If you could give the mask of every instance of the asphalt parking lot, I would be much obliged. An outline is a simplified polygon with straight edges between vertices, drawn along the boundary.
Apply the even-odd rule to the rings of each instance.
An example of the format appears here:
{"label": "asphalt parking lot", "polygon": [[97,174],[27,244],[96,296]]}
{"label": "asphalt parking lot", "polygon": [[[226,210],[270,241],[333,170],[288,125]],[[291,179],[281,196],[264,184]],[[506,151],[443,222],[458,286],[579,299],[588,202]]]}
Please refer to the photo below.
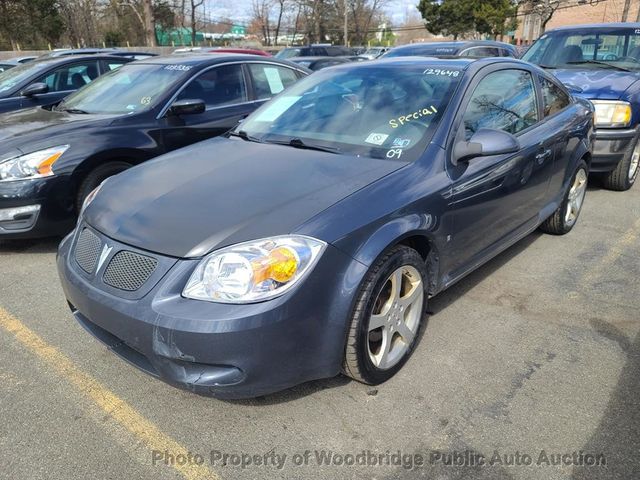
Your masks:
{"label": "asphalt parking lot", "polygon": [[[83,331],[69,313],[55,271],[56,240],[13,242],[0,244],[0,418],[0,479],[148,478],[299,479],[374,478],[483,479],[638,478],[640,439],[640,188],[619,194],[591,185],[578,226],[565,238],[534,233],[430,302],[432,314],[416,352],[398,376],[374,389],[342,377],[306,384],[278,394],[249,401],[221,401],[174,389],[130,367]],[[571,455],[579,459],[594,454],[601,465],[551,465],[556,454]],[[444,464],[456,452],[461,455],[454,466]],[[481,455],[486,465],[469,465]],[[322,464],[333,451],[333,465]]]}

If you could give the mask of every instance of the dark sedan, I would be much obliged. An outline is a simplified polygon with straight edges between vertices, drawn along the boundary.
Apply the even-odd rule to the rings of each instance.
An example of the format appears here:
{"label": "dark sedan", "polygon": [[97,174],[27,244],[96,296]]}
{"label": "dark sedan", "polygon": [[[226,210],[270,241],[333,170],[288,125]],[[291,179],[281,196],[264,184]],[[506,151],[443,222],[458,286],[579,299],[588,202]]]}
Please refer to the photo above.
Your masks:
{"label": "dark sedan", "polygon": [[75,56],[52,59],[35,60],[15,67],[0,73],[0,113],[43,105],[49,105],[57,102],[66,96],[96,79],[101,75],[132,61],[131,59],[111,56]]}
{"label": "dark sedan", "polygon": [[516,47],[506,43],[494,41],[457,41],[453,42],[434,42],[410,44],[396,47],[383,54],[381,58],[385,58],[405,56],[449,57],[453,56],[479,58],[492,57],[518,57]]}
{"label": "dark sedan", "polygon": [[307,74],[307,70],[290,63],[256,56],[220,54],[216,55],[158,57],[132,63],[106,75],[54,106],[33,108],[0,116],[0,239],[45,236],[66,233],[73,227],[77,213],[86,195],[106,178],[158,155],[226,132],[268,99]]}
{"label": "dark sedan", "polygon": [[535,66],[512,59],[444,60],[411,58],[347,64],[314,73],[256,111],[229,135],[187,147],[107,180],[89,196],[76,230],[61,243],[57,264],[65,293],[76,319],[115,352],[143,370],[177,386],[220,397],[255,396],[342,372],[360,381],[375,385],[397,373],[415,347],[429,299],[537,228],[555,234],[566,234],[576,223],[585,194],[593,127],[593,107],[586,101],[572,98],[556,79]]}

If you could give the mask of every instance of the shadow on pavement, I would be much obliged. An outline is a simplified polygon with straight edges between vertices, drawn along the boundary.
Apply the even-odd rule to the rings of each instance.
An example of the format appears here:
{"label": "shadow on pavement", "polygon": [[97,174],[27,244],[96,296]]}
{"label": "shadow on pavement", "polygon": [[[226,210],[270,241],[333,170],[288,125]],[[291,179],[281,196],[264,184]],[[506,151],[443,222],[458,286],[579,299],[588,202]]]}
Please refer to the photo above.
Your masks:
{"label": "shadow on pavement", "polygon": [[49,237],[49,238],[15,240],[0,240],[0,256],[5,255],[26,253],[33,254],[44,254],[55,253],[61,240],[61,237]]}
{"label": "shadow on pavement", "polygon": [[612,394],[600,423],[589,440],[582,448],[583,452],[593,454],[604,453],[606,460],[606,467],[582,466],[574,467],[572,478],[577,480],[610,478],[623,479],[636,479],[640,477],[640,333],[632,340],[612,324],[599,319],[594,319],[590,322],[594,330],[603,337],[618,343],[619,347],[627,356],[627,361],[621,373],[615,390]]}

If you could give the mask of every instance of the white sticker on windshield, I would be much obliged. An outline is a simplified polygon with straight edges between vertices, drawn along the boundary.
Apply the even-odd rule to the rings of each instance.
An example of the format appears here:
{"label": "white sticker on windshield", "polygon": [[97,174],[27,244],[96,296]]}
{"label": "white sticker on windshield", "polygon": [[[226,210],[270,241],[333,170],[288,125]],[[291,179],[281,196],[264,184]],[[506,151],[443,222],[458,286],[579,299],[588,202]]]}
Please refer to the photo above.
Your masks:
{"label": "white sticker on windshield", "polygon": [[386,140],[389,136],[390,135],[378,133],[371,133],[365,140],[366,143],[368,143],[376,145],[382,145]]}
{"label": "white sticker on windshield", "polygon": [[265,122],[270,122],[275,120],[278,118],[302,97],[298,96],[286,96],[284,97],[280,97],[275,99],[267,105],[266,105],[264,110],[259,113],[255,120]]}
{"label": "white sticker on windshield", "polygon": [[272,94],[277,94],[284,90],[284,86],[280,77],[280,75],[277,69],[269,67],[265,67],[264,72],[266,77]]}
{"label": "white sticker on windshield", "polygon": [[169,64],[164,67],[165,70],[182,71],[187,71],[191,70],[192,67],[188,65],[176,64]]}

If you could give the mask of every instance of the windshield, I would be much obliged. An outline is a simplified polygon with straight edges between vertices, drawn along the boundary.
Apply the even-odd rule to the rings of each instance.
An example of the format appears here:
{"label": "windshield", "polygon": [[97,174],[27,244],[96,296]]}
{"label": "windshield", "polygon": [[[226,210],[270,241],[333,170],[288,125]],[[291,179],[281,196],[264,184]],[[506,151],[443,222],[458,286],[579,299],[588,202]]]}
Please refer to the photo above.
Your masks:
{"label": "windshield", "polygon": [[383,55],[384,58],[406,56],[443,56],[456,55],[459,47],[436,45],[418,45],[414,46],[392,49]]}
{"label": "windshield", "polygon": [[353,155],[413,161],[420,157],[431,137],[463,72],[454,68],[433,67],[425,69],[425,65],[381,65],[372,63],[356,67],[323,70],[297,83],[250,115],[237,129],[236,134],[248,140],[270,143],[288,144],[302,148],[315,148]]}
{"label": "windshield", "polygon": [[60,110],[74,110],[80,113],[111,114],[125,114],[145,111],[155,106],[164,93],[174,86],[186,73],[191,67],[183,65],[128,64],[100,77],[68,97],[55,109]]}
{"label": "windshield", "polygon": [[278,52],[275,56],[276,58],[285,59],[300,56],[301,50],[302,49],[294,48],[286,48]]}
{"label": "windshield", "polygon": [[36,62],[34,63],[28,63],[19,65],[0,72],[0,94],[12,90],[15,86],[20,85],[26,80],[36,73],[45,68],[49,63],[40,63]]}
{"label": "windshield", "polygon": [[552,32],[544,35],[523,55],[522,59],[547,68],[585,68],[594,69],[603,68],[636,71],[640,70],[640,30],[636,29],[594,30],[583,31],[573,30]]}

